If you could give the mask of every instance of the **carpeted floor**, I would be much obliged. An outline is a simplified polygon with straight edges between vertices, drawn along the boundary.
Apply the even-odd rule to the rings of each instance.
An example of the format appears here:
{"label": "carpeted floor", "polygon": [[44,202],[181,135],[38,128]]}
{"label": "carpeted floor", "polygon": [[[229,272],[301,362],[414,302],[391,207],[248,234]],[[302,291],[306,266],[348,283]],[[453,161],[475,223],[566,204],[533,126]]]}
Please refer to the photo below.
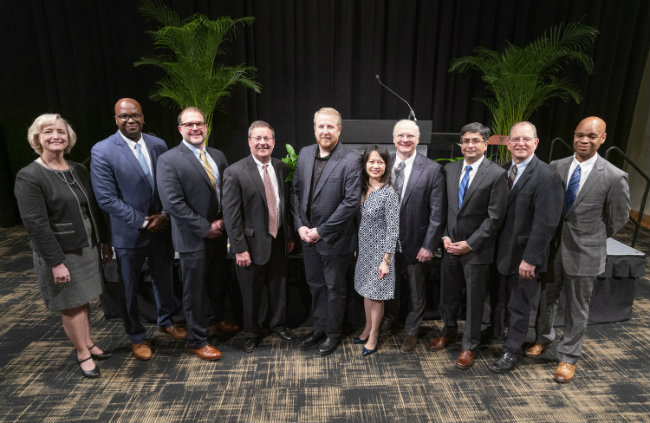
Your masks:
{"label": "carpeted floor", "polygon": [[[323,358],[314,350],[304,351],[275,337],[267,337],[253,354],[242,353],[243,336],[211,340],[225,355],[219,362],[205,362],[183,352],[183,342],[174,341],[151,326],[149,333],[154,350],[153,360],[143,363],[133,358],[120,321],[105,321],[97,300],[92,303],[92,328],[97,344],[113,350],[113,357],[99,363],[103,377],[94,381],[80,377],[71,346],[64,333],[58,316],[50,314],[43,306],[35,284],[27,235],[21,227],[0,230],[0,422],[298,422],[650,422],[650,285],[647,279],[637,281],[637,295],[630,321],[589,326],[588,335],[574,381],[563,386],[553,381],[554,361],[523,358],[514,372],[498,376],[487,369],[499,354],[501,345],[489,345],[478,353],[475,367],[463,372],[453,366],[460,344],[438,353],[428,352],[422,340],[412,355],[399,353],[400,334],[383,335],[378,353],[362,359],[360,346],[352,345],[353,332],[333,355]],[[649,252],[647,229],[636,248]],[[441,329],[440,321],[426,321],[424,331]],[[300,328],[295,331],[304,335],[310,328]],[[624,239],[632,231],[628,227]]]}

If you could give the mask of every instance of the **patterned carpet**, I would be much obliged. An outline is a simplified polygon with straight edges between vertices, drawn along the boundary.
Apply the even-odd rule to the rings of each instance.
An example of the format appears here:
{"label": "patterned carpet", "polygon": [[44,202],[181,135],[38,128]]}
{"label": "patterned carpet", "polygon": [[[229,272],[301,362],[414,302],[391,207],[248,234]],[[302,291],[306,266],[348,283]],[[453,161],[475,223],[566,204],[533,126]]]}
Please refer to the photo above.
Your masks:
{"label": "patterned carpet", "polygon": [[[398,352],[399,334],[383,335],[378,353],[362,359],[360,346],[351,344],[355,332],[347,337],[335,353],[322,359],[314,350],[304,351],[275,337],[267,337],[253,354],[242,353],[243,336],[212,340],[225,354],[219,362],[205,362],[183,352],[183,344],[157,332],[155,326],[148,327],[155,357],[147,363],[133,358],[120,321],[105,321],[98,300],[92,303],[92,328],[97,344],[113,350],[113,357],[100,363],[102,378],[93,381],[80,377],[72,348],[63,331],[59,317],[44,309],[35,285],[28,239],[21,226],[0,231],[0,422],[245,422],[633,422],[650,421],[650,332],[649,328],[650,286],[647,279],[637,281],[637,295],[630,321],[589,326],[583,361],[579,362],[575,380],[563,386],[552,381],[554,362],[524,358],[513,373],[498,376],[487,369],[500,352],[500,345],[490,345],[478,352],[475,367],[463,372],[454,368],[454,361],[460,349],[459,343],[444,352],[429,353],[422,340],[413,354],[405,355]],[[637,247],[648,253],[649,233],[645,230]],[[442,329],[440,321],[426,321],[423,332]],[[300,328],[295,331],[304,335],[310,328]]]}

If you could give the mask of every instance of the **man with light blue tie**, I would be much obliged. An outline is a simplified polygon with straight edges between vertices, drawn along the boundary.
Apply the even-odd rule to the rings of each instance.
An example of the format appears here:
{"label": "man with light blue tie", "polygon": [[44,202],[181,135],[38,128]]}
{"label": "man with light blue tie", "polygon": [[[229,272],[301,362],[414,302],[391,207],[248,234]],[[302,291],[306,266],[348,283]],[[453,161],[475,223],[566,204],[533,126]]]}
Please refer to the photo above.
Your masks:
{"label": "man with light blue tie", "polygon": [[554,379],[561,383],[569,382],[574,377],[576,365],[582,354],[582,346],[588,322],[590,300],[595,278],[604,272],[607,254],[607,239],[620,230],[628,222],[630,206],[628,175],[597,154],[599,148],[606,139],[606,123],[601,119],[593,116],[581,120],[574,133],[574,155],[550,163],[551,168],[558,173],[566,190],[564,210],[554,242],[556,248],[552,252],[552,266],[542,279],[542,290],[536,325],[537,337],[535,343],[523,353],[530,357],[537,357],[552,344],[555,338],[553,325],[557,309],[558,299],[563,287],[566,287],[565,326],[563,334],[555,348],[559,363],[554,373]]}
{"label": "man with light blue tie", "polygon": [[490,129],[475,121],[461,128],[461,151],[465,159],[446,165],[447,225],[442,238],[445,250],[441,264],[441,302],[440,309],[444,327],[441,336],[432,339],[428,346],[430,351],[439,351],[456,341],[458,334],[457,320],[460,316],[463,286],[466,292],[466,322],[461,351],[456,362],[456,367],[463,370],[473,366],[476,349],[480,343],[483,308],[491,265],[494,261],[496,237],[505,214],[509,188],[505,170],[485,157]]}
{"label": "man with light blue tie", "polygon": [[134,356],[141,360],[149,360],[153,354],[146,340],[146,329],[139,320],[139,310],[137,300],[142,274],[143,263],[147,260],[151,275],[157,311],[157,322],[160,331],[178,340],[185,339],[187,331],[173,322],[172,317],[177,311],[173,288],[173,252],[168,216],[162,207],[155,183],[155,170],[158,157],[167,150],[167,144],[162,139],[142,133],[144,118],[140,104],[134,99],[122,98],[115,105],[115,121],[119,131],[98,143],[91,149],[91,176],[93,189],[99,205],[110,217],[111,241],[115,249],[119,272],[124,289],[125,303],[122,312],[125,329],[131,342]]}

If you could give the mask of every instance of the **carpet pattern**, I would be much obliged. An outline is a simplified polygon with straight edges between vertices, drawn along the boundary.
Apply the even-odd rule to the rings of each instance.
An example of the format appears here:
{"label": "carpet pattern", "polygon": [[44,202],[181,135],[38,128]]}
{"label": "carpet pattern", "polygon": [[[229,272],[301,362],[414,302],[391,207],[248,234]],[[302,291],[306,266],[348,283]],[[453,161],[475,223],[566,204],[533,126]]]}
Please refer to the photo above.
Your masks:
{"label": "carpet pattern", "polygon": [[[134,359],[120,321],[105,321],[98,300],[91,303],[91,328],[95,343],[113,352],[113,357],[99,362],[102,378],[91,381],[80,376],[73,349],[63,331],[59,316],[48,312],[42,304],[34,278],[27,234],[22,227],[0,229],[0,422],[7,422],[228,422],[615,422],[650,422],[650,285],[647,279],[637,280],[637,295],[630,321],[589,326],[583,358],[578,364],[575,380],[563,386],[551,378],[556,364],[552,360],[523,358],[514,372],[497,376],[487,368],[500,354],[500,345],[492,344],[480,349],[474,366],[464,372],[453,367],[461,344],[433,354],[426,349],[427,336],[423,336],[413,354],[400,354],[401,334],[383,334],[377,354],[362,358],[361,346],[352,344],[356,331],[349,333],[334,354],[320,358],[315,347],[305,351],[272,335],[264,339],[253,354],[242,353],[243,336],[210,339],[225,355],[219,362],[205,362],[184,352],[183,342],[175,341],[148,325],[154,357],[146,363]],[[441,331],[441,321],[425,321],[422,333]],[[647,248],[648,231],[642,237],[640,249]],[[296,333],[304,336],[310,328],[297,328]]]}

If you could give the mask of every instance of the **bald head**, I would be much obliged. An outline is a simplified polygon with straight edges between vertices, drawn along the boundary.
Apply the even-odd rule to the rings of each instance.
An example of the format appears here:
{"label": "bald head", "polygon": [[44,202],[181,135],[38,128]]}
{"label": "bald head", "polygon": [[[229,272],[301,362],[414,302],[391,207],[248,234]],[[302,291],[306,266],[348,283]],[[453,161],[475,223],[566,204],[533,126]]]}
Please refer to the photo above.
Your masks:
{"label": "bald head", "polygon": [[573,144],[576,158],[580,163],[595,156],[599,148],[604,142],[606,138],[606,123],[600,117],[591,116],[580,121],[574,133],[574,140]]}
{"label": "bald head", "polygon": [[136,100],[129,98],[122,98],[116,102],[114,109],[115,113],[115,121],[118,128],[123,135],[128,138],[135,141],[140,140],[142,128],[144,124],[144,118],[140,104]]}

